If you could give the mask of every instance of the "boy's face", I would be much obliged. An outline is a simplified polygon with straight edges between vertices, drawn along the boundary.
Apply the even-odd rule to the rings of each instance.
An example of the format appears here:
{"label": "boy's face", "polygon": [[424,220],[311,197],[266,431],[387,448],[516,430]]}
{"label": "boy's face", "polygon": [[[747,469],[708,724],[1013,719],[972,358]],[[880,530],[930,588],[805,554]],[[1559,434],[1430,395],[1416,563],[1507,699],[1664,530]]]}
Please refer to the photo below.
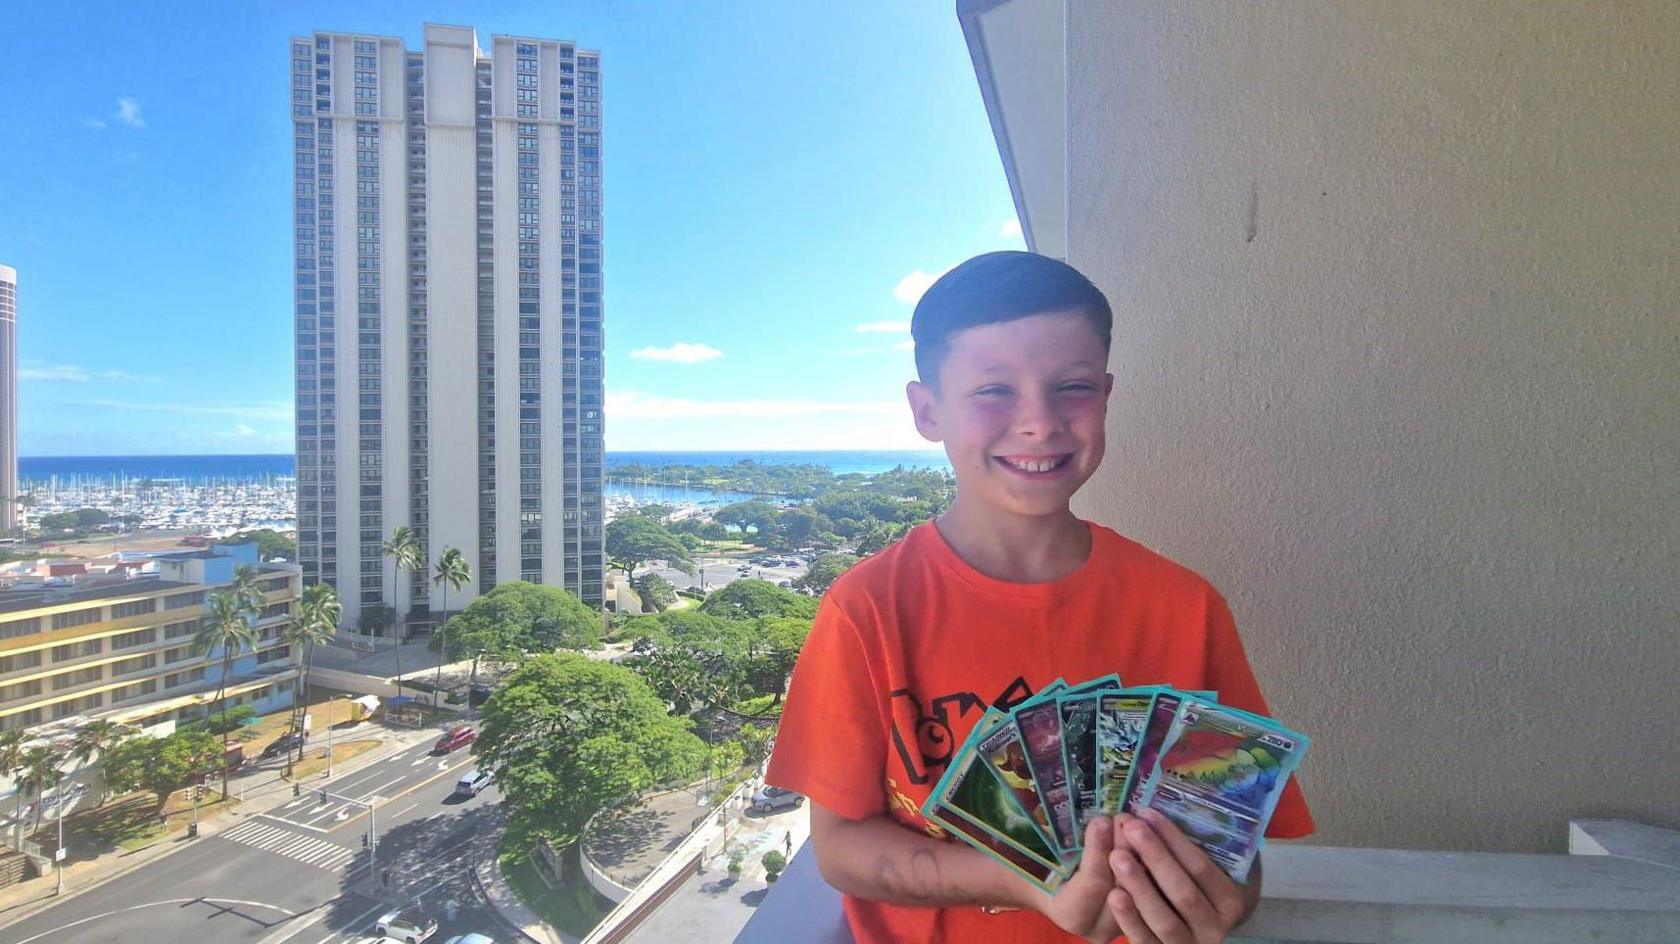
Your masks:
{"label": "boy's face", "polygon": [[1103,459],[1106,406],[1114,378],[1106,372],[1107,354],[1097,333],[1080,312],[1049,313],[965,329],[951,337],[947,356],[940,368],[938,389],[913,381],[906,388],[919,433],[928,440],[943,443],[955,471],[961,496],[995,509],[1022,515],[1046,515],[1064,512],[1072,495],[1088,480]]}

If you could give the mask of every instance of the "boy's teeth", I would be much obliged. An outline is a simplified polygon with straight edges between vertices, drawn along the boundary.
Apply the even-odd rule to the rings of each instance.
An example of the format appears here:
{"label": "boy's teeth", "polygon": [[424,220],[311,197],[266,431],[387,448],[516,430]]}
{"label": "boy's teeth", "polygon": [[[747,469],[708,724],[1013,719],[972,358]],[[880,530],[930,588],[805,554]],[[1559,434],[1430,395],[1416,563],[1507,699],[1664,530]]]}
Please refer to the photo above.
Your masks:
{"label": "boy's teeth", "polygon": [[1032,460],[1020,460],[1008,458],[1004,460],[1014,467],[1023,471],[1036,472],[1044,472],[1056,468],[1061,462],[1060,458]]}

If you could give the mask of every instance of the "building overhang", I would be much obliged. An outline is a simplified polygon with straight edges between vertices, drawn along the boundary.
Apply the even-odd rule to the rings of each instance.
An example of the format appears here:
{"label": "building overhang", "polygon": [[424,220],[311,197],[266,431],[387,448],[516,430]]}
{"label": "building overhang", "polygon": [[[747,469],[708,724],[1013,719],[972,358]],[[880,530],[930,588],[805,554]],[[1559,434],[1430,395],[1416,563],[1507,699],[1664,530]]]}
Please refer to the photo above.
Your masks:
{"label": "building overhang", "polygon": [[1027,244],[1036,253],[1065,259],[1067,252],[1067,141],[1065,59],[1066,0],[957,0],[957,12]]}

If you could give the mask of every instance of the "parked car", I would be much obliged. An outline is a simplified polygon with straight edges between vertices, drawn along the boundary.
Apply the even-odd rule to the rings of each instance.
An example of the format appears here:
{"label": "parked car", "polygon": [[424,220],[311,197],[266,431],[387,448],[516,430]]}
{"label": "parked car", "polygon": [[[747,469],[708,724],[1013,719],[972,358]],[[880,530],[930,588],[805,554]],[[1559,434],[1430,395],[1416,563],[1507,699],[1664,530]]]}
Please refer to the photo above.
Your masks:
{"label": "parked car", "polygon": [[430,939],[437,931],[437,921],[418,909],[401,909],[386,913],[376,923],[374,932],[407,944],[420,944]]}
{"label": "parked car", "polygon": [[371,937],[358,938],[353,944],[396,944],[394,939],[383,936],[375,936]]}
{"label": "parked car", "polygon": [[493,774],[490,770],[474,768],[467,771],[458,781],[454,793],[468,797],[475,796],[492,783],[494,778]]}
{"label": "parked car", "polygon": [[450,938],[445,944],[496,944],[489,936],[474,932]]}
{"label": "parked car", "polygon": [[752,808],[759,813],[768,813],[778,809],[797,808],[805,802],[805,797],[798,793],[778,787],[766,785],[755,792],[752,799]]}
{"label": "parked car", "polygon": [[471,743],[476,740],[477,734],[475,729],[469,725],[458,725],[451,728],[437,740],[434,746],[433,753],[438,754],[446,754],[458,748]]}
{"label": "parked car", "polygon": [[293,732],[282,735],[271,742],[264,748],[261,754],[261,759],[268,759],[283,755],[289,750],[295,750],[305,744],[307,740],[307,732]]}

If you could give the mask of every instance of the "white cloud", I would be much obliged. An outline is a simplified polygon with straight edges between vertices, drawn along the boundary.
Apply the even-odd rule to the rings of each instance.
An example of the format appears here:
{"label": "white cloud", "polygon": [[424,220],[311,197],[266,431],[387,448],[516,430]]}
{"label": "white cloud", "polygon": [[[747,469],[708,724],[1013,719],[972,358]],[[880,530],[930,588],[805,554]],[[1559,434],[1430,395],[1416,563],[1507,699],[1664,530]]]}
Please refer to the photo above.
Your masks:
{"label": "white cloud", "polygon": [[86,383],[93,380],[113,382],[148,383],[161,383],[161,378],[131,374],[125,371],[111,370],[96,371],[75,365],[36,365],[21,367],[18,375],[21,380],[38,381],[55,381],[77,383]]}
{"label": "white cloud", "polygon": [[650,347],[632,351],[630,358],[689,364],[703,362],[723,356],[723,352],[703,343],[698,344],[679,342],[667,347]]}
{"label": "white cloud", "polygon": [[874,346],[863,346],[849,348],[839,349],[833,352],[837,356],[861,356],[881,353],[882,348]]}
{"label": "white cloud", "polygon": [[949,269],[945,269],[933,274],[917,269],[899,281],[893,291],[894,296],[904,303],[913,305],[917,303],[932,284]]}
{"label": "white cloud", "polygon": [[146,124],[141,114],[141,106],[137,99],[125,96],[117,99],[118,111],[112,116],[116,121],[134,128],[145,128]]}
{"label": "white cloud", "polygon": [[881,321],[861,324],[855,326],[855,331],[862,333],[904,333],[910,331],[912,325],[907,321]]}
{"label": "white cloud", "polygon": [[84,118],[79,121],[85,127],[96,129],[103,129],[107,127],[106,121],[99,118]]}
{"label": "white cloud", "polygon": [[892,344],[892,350],[897,351],[913,351],[915,346],[914,340],[904,340]]}
{"label": "white cloud", "polygon": [[700,400],[666,397],[630,391],[610,392],[606,394],[605,413],[609,423],[616,420],[652,420],[682,418],[721,417],[783,418],[846,415],[859,416],[896,416],[906,409],[903,403],[892,400],[873,401],[753,400]]}
{"label": "white cloud", "polygon": [[1011,218],[1002,224],[1000,228],[999,235],[1004,238],[1022,238],[1023,232],[1021,224],[1018,218]]}
{"label": "white cloud", "polygon": [[235,433],[241,437],[250,437],[256,434],[255,429],[248,425],[241,423],[235,425]]}

